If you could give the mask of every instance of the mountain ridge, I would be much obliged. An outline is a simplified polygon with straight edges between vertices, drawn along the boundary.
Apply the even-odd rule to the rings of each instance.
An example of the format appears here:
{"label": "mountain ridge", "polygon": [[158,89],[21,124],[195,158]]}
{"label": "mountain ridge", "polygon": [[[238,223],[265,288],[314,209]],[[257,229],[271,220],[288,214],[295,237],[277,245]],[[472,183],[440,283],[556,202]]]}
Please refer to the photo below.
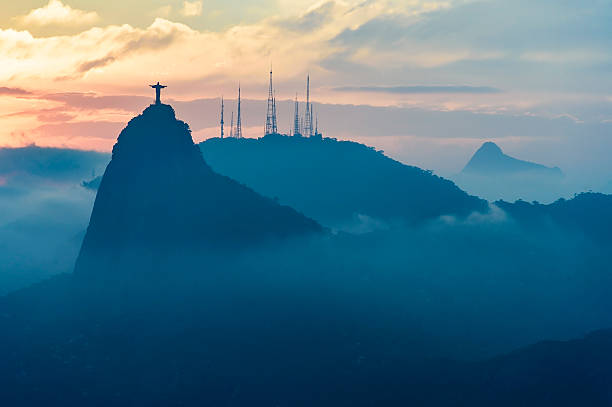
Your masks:
{"label": "mountain ridge", "polygon": [[577,232],[596,241],[607,243],[612,241],[610,233],[612,226],[612,213],[609,209],[612,205],[612,195],[590,192],[577,194],[571,199],[561,199],[549,204],[542,204],[536,201],[530,203],[522,200],[518,200],[512,203],[501,200],[495,202],[495,204],[524,226],[530,228],[538,228],[550,222],[572,232]]}
{"label": "mountain ridge", "polygon": [[404,164],[385,156],[383,152],[359,143],[328,138],[309,138],[281,135],[271,135],[256,139],[209,139],[199,144],[204,156],[215,170],[249,186],[264,195],[274,197],[326,225],[342,229],[357,222],[356,218],[362,216],[389,224],[397,223],[416,224],[445,215],[464,217],[473,212],[486,212],[488,208],[486,202],[461,190],[452,182],[425,170]]}

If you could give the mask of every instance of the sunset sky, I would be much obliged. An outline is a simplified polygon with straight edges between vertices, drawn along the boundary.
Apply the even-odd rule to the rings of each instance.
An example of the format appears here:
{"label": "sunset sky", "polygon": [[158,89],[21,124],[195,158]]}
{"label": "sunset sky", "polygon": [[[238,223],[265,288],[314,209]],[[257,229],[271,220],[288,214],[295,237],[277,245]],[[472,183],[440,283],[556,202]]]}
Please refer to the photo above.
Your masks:
{"label": "sunset sky", "polygon": [[[592,151],[610,150],[612,115],[612,3],[606,0],[459,0],[437,1],[413,0],[337,0],[316,2],[300,0],[103,0],[25,0],[4,2],[0,8],[0,105],[1,109],[0,145],[15,146],[31,143],[110,151],[119,130],[151,101],[154,92],[146,85],[159,81],[169,86],[163,93],[166,101],[185,105],[183,120],[191,121],[196,140],[217,135],[215,112],[198,121],[194,102],[210,98],[234,99],[239,80],[246,100],[265,100],[269,66],[273,65],[278,100],[304,98],[306,73],[311,75],[313,96],[323,116],[332,104],[369,105],[390,109],[419,109],[433,114],[431,121],[444,120],[446,112],[474,115],[474,130],[429,136],[425,120],[415,129],[410,123],[384,124],[385,134],[351,132],[350,122],[344,128],[327,114],[327,136],[360,139],[408,160],[435,167],[435,160],[420,159],[409,151],[444,158],[459,150],[460,154],[447,170],[455,169],[482,140],[505,137],[507,148],[552,165],[578,166],[583,157],[570,157],[575,145],[589,144]],[[568,134],[542,134],[543,142],[517,125],[516,130],[499,129],[499,134],[488,134],[479,123],[490,115],[519,120],[535,117],[557,129],[560,119],[572,129]],[[263,105],[253,104],[255,111],[245,113],[248,136],[259,136],[263,128]],[[281,122],[281,131],[288,131],[291,112],[288,101]],[[548,157],[542,154],[553,146],[564,152]],[[603,169],[607,156],[601,155]]]}

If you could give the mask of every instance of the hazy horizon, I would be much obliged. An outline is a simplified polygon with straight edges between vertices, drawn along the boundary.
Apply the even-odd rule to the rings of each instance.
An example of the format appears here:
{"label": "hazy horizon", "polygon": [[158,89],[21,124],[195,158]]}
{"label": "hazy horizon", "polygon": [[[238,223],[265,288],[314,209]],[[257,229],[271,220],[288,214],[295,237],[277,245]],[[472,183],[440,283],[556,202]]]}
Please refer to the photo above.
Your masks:
{"label": "hazy horizon", "polygon": [[[607,153],[612,147],[612,139],[606,136],[612,128],[612,123],[577,123],[567,118],[547,118],[528,116],[515,117],[469,112],[455,112],[435,111],[412,107],[387,107],[363,105],[322,104],[315,101],[313,105],[319,128],[325,137],[356,141],[384,151],[387,155],[405,164],[417,166],[453,180],[459,180],[458,175],[478,148],[486,141],[494,141],[510,156],[552,167],[559,167],[565,175],[562,188],[552,188],[545,201],[549,201],[587,191],[609,192],[612,179],[612,166]],[[73,123],[48,123],[37,130],[44,135],[23,144],[110,152],[117,136],[128,120],[150,104],[151,96],[105,96],[71,94],[54,96],[69,109],[77,108],[114,109],[122,113],[111,120]],[[220,98],[199,99],[180,101],[167,98],[166,102],[174,106],[178,116],[189,124],[196,142],[220,136]],[[264,100],[244,98],[242,102],[243,126],[244,137],[254,138],[263,137],[266,104]],[[294,113],[294,100],[277,100],[279,131],[288,135],[291,131]],[[231,112],[236,109],[236,100],[228,97],[225,101],[225,135],[229,137]],[[536,198],[512,194],[507,196],[531,200]],[[471,136],[452,135],[458,130]],[[305,103],[301,101],[299,114],[303,114]],[[92,145],[80,146],[84,139]],[[468,192],[477,193],[480,189],[473,191],[466,185]]]}

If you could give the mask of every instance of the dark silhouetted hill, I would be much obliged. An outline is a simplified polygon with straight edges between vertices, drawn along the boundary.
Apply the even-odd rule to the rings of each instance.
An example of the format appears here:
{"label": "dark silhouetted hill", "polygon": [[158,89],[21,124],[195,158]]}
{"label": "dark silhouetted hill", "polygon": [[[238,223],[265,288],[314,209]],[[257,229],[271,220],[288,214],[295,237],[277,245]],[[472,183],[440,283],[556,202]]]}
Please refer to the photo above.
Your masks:
{"label": "dark silhouetted hill", "polygon": [[112,159],[102,178],[87,231],[75,268],[76,274],[99,270],[106,272],[116,271],[119,266],[150,270],[163,268],[162,259],[173,253],[192,253],[202,250],[226,247],[239,247],[260,244],[264,241],[308,234],[323,230],[317,223],[301,215],[294,210],[259,195],[249,188],[216,173],[206,164],[198,147],[193,143],[188,125],[176,119],[174,111],[169,105],[151,105],[140,115],[132,119],[120,135],[113,149]]}
{"label": "dark silhouetted hill", "polygon": [[347,304],[324,291],[314,301],[306,292],[277,290],[291,287],[287,279],[268,280],[255,272],[250,278],[201,273],[201,279],[166,282],[139,288],[83,286],[68,275],[56,278],[0,299],[0,357],[0,396],[6,406],[58,405],[70,406],[195,405],[368,406],[518,406],[549,407],[578,406],[609,406],[612,401],[612,331],[602,331],[578,340],[566,342],[544,342],[498,357],[477,362],[463,362],[427,357],[428,340],[406,320],[366,295],[366,303]]}
{"label": "dark silhouetted hill", "polygon": [[465,377],[474,377],[476,383],[471,386],[470,396],[461,405],[527,406],[612,406],[612,330],[593,332],[584,338],[565,342],[553,341],[543,342],[511,353],[471,367]]}
{"label": "dark silhouetted hill", "polygon": [[612,242],[612,195],[597,193],[582,193],[569,200],[560,199],[553,203],[547,205],[536,202],[529,203],[519,200],[513,203],[499,201],[495,203],[523,225],[529,228],[538,228],[551,223],[559,226],[571,232],[581,234],[602,242]]}
{"label": "dark silhouetted hill", "polygon": [[485,142],[473,156],[463,170],[464,173],[488,175],[503,174],[509,174],[526,172],[530,172],[536,174],[560,177],[563,175],[561,171],[558,167],[551,168],[538,164],[517,159],[504,154],[500,147],[492,142]]}
{"label": "dark silhouetted hill", "polygon": [[612,330],[602,330],[590,334],[583,338],[569,341],[551,341],[541,342],[492,359],[476,363],[458,363],[439,361],[426,366],[416,374],[412,372],[406,379],[409,390],[404,390],[408,395],[412,391],[419,396],[415,397],[409,396],[406,401],[425,406],[498,406],[502,407],[531,406],[553,407],[558,406],[595,406],[602,407],[612,405]]}
{"label": "dark silhouetted hill", "polygon": [[264,195],[274,197],[325,224],[332,226],[341,226],[352,222],[356,215],[364,215],[377,220],[415,223],[445,215],[463,216],[475,211],[486,211],[486,202],[463,192],[451,182],[415,167],[405,165],[387,157],[382,153],[359,143],[325,138],[308,138],[273,135],[258,139],[210,139],[200,144],[206,161],[217,171],[250,186]]}

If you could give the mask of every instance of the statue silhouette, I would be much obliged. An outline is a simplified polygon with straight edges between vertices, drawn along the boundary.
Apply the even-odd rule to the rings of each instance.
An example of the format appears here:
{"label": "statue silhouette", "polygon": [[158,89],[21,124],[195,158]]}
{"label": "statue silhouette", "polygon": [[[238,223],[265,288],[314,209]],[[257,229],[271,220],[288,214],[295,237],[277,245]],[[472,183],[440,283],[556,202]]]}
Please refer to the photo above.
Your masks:
{"label": "statue silhouette", "polygon": [[168,87],[164,85],[160,85],[159,80],[156,85],[150,85],[150,87],[155,89],[156,91],[156,99],[155,104],[157,105],[161,104],[160,93],[161,95],[161,89]]}

